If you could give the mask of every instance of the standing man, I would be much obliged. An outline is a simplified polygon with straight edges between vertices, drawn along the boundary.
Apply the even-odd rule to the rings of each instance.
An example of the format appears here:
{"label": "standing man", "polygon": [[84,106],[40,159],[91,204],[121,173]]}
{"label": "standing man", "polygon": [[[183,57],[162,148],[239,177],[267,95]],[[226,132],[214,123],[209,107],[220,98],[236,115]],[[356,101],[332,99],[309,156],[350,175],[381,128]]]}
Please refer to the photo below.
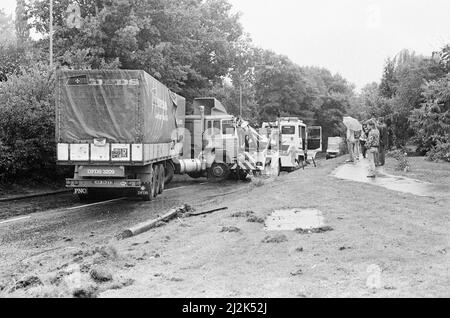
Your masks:
{"label": "standing man", "polygon": [[367,124],[370,130],[368,134],[366,145],[368,158],[369,160],[369,174],[366,176],[369,178],[375,178],[376,176],[376,164],[375,166],[376,155],[378,152],[380,138],[380,134],[377,128],[376,127],[375,121],[371,121]]}
{"label": "standing man", "polygon": [[383,166],[385,165],[385,152],[388,147],[389,138],[388,134],[388,130],[383,118],[379,118],[378,123],[378,128],[380,136],[379,152],[378,165]]}
{"label": "standing man", "polygon": [[367,124],[365,122],[363,125],[362,123],[362,128],[361,135],[359,139],[360,143],[361,150],[364,160],[366,157],[366,153],[367,151],[366,144],[368,132]]}

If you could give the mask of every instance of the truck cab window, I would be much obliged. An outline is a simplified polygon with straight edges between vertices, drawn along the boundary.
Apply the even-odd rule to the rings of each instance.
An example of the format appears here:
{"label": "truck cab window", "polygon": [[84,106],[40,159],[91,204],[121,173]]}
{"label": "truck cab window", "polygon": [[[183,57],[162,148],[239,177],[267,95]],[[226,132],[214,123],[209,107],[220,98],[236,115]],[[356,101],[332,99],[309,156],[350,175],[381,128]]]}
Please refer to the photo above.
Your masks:
{"label": "truck cab window", "polygon": [[234,134],[234,129],[235,129],[232,121],[228,120],[226,121],[222,121],[222,134]]}
{"label": "truck cab window", "polygon": [[295,133],[295,126],[282,126],[281,133],[284,135],[294,135]]}

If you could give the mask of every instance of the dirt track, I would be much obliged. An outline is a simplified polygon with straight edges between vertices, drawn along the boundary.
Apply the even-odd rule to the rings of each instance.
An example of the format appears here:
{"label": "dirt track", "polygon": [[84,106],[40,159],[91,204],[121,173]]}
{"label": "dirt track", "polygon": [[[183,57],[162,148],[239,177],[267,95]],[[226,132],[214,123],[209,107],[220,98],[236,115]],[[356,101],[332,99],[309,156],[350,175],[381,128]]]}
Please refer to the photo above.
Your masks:
{"label": "dirt track", "polygon": [[[29,219],[0,225],[0,288],[5,296],[49,296],[94,295],[107,297],[301,297],[360,296],[364,297],[427,296],[449,297],[449,265],[449,196],[436,198],[414,196],[364,184],[336,179],[329,174],[344,160],[340,158],[335,160],[321,161],[316,169],[312,167],[273,179],[248,183],[202,184],[195,184],[165,192],[158,200],[150,203],[130,200],[107,205],[69,211],[59,209],[31,214]],[[334,230],[323,233],[301,234],[293,231],[266,232],[261,221],[275,209],[292,207],[315,208],[322,211],[326,222]],[[198,212],[227,205],[227,210],[203,216],[175,219],[161,227],[127,240],[117,241],[114,236],[126,227],[157,216],[182,203],[191,204]],[[367,282],[374,270],[381,270],[379,286],[370,289]],[[102,281],[92,279],[98,271],[106,278]],[[242,213],[239,218],[231,215],[248,210],[254,213]],[[265,243],[274,237],[276,242]]]}

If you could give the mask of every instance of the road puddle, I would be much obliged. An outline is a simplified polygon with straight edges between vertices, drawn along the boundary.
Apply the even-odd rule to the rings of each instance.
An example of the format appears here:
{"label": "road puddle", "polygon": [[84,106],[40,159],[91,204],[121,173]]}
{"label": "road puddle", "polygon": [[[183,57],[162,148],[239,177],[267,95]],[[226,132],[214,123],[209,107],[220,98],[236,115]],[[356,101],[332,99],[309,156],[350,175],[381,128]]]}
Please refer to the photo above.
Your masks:
{"label": "road puddle", "polygon": [[448,187],[435,185],[430,183],[405,177],[390,175],[383,172],[381,168],[377,168],[377,178],[367,178],[368,170],[368,160],[362,160],[355,164],[346,164],[339,167],[334,171],[332,175],[340,179],[366,183],[383,187],[390,190],[413,194],[419,196],[427,196],[431,197],[440,196],[448,196],[450,192],[450,188]]}
{"label": "road puddle", "polygon": [[324,226],[324,218],[321,211],[316,209],[308,208],[296,208],[292,209],[288,209],[278,210],[273,211],[271,215],[268,216],[265,222],[265,231],[282,231],[286,230],[291,231],[301,229],[307,230],[308,229],[313,229],[320,228]]}

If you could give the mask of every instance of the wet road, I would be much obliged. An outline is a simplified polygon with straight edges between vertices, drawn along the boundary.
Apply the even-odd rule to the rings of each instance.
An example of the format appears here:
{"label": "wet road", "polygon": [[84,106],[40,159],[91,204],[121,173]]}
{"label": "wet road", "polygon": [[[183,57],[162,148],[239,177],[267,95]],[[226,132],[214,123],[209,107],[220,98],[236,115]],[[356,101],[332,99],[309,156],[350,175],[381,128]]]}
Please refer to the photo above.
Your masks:
{"label": "wet road", "polygon": [[364,159],[355,163],[345,164],[337,168],[333,173],[334,176],[340,179],[366,183],[386,188],[387,189],[406,193],[410,193],[419,196],[429,197],[444,196],[448,196],[450,193],[450,187],[447,185],[434,185],[434,184],[400,176],[396,176],[390,175],[384,172],[382,167],[377,168],[377,178],[367,178],[368,170],[368,160]]}
{"label": "wet road", "polygon": [[[26,273],[27,267],[21,268],[16,265],[32,262],[34,256],[48,251],[74,249],[93,245],[106,244],[116,239],[116,235],[128,227],[159,216],[165,213],[171,208],[184,204],[188,204],[200,209],[205,204],[214,202],[216,197],[247,188],[249,183],[232,181],[219,184],[207,183],[205,178],[196,180],[175,182],[152,202],[146,202],[133,197],[116,200],[99,205],[82,203],[70,194],[57,195],[57,196],[4,203],[0,207],[9,217],[0,221],[0,276],[8,276],[11,272]],[[49,265],[53,264],[50,258]]]}

